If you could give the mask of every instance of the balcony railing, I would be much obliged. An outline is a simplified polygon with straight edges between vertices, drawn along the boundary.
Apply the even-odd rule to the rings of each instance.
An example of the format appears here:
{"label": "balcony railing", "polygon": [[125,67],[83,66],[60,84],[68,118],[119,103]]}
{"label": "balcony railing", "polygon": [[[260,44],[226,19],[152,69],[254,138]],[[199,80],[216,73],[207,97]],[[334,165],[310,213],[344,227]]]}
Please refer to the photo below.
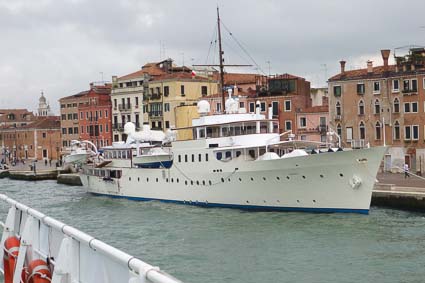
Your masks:
{"label": "balcony railing", "polygon": [[418,91],[417,88],[413,88],[415,89],[403,89],[402,91],[403,95],[416,95]]}
{"label": "balcony railing", "polygon": [[119,104],[119,111],[127,111],[131,109],[131,104]]}
{"label": "balcony railing", "polygon": [[363,139],[359,139],[361,140],[351,140],[351,148],[356,149],[360,149],[365,147],[365,140]]}
{"label": "balcony railing", "polygon": [[157,93],[153,93],[150,95],[150,99],[160,99],[162,94],[161,92],[155,92]]}
{"label": "balcony railing", "polygon": [[342,115],[335,115],[334,118],[334,120],[341,121],[342,119]]}
{"label": "balcony railing", "polygon": [[123,131],[125,123],[115,123],[117,124],[112,124],[112,129],[114,130]]}
{"label": "balcony railing", "polygon": [[163,111],[150,111],[149,113],[149,117],[156,117],[161,116],[163,115]]}

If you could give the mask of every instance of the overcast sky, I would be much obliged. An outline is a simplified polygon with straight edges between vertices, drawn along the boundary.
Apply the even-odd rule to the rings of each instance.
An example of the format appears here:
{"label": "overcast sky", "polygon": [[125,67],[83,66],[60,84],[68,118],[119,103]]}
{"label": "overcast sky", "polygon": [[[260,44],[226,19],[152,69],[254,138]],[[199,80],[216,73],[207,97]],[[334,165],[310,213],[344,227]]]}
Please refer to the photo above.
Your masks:
{"label": "overcast sky", "polygon": [[[235,64],[254,64],[238,46],[239,42],[265,74],[287,73],[306,77],[315,86],[324,86],[326,78],[338,72],[340,59],[346,59],[348,69],[364,67],[368,58],[381,65],[380,49],[389,48],[393,53],[395,48],[408,45],[425,45],[425,0],[394,1],[390,0],[300,0],[294,1],[272,0],[219,0],[215,1],[195,0],[0,0],[0,108],[26,108],[35,111],[42,89],[56,114],[59,108],[58,99],[87,89],[91,81],[111,80],[112,75],[121,76],[138,70],[143,64],[170,57],[179,65],[200,64],[218,62],[214,44],[210,44],[216,25],[216,5],[220,5],[220,12],[223,23],[231,31],[237,43],[223,27],[225,62]],[[256,72],[256,67],[240,69],[241,72]]]}

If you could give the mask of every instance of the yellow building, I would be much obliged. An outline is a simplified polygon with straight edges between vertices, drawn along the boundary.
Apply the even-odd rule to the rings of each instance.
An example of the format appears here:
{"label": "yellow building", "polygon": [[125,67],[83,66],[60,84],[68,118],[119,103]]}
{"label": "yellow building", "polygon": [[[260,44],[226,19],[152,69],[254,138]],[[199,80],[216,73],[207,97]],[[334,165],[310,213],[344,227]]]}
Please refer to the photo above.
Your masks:
{"label": "yellow building", "polygon": [[[149,81],[148,108],[150,125],[152,129],[161,130],[165,130],[176,127],[177,112],[179,116],[187,114],[183,111],[176,112],[176,108],[185,105],[196,105],[200,98],[216,93],[218,89],[218,81],[214,79],[194,75],[184,69],[182,72],[171,73],[156,77]],[[188,121],[183,117],[179,117],[180,121]]]}

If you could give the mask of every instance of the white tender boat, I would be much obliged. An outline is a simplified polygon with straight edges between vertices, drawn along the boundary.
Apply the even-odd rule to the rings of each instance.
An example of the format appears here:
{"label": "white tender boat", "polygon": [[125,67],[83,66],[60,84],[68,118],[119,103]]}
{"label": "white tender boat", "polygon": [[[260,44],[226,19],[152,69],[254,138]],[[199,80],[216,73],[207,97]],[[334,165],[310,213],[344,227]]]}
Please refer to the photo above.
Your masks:
{"label": "white tender boat", "polygon": [[229,104],[230,113],[219,115],[205,115],[208,111],[208,102],[202,100],[197,107],[202,117],[193,120],[192,128],[194,135],[193,140],[171,141],[170,153],[172,152],[173,162],[169,167],[141,168],[134,164],[137,146],[133,146],[129,149],[114,149],[120,153],[106,153],[104,159],[111,162],[101,167],[86,165],[81,172],[82,183],[92,194],[139,200],[156,200],[194,205],[263,210],[276,210],[322,212],[347,212],[368,213],[377,172],[386,149],[385,147],[378,147],[354,150],[319,150],[319,144],[302,141],[281,140],[283,135],[279,133],[277,120],[267,119],[257,110],[255,114],[239,113]]}
{"label": "white tender boat", "polygon": [[71,147],[70,154],[66,155],[64,158],[65,163],[68,164],[83,164],[87,162],[90,157],[95,156],[98,154],[97,149],[95,145],[89,141],[80,141],[74,140],[72,141],[71,142]]}

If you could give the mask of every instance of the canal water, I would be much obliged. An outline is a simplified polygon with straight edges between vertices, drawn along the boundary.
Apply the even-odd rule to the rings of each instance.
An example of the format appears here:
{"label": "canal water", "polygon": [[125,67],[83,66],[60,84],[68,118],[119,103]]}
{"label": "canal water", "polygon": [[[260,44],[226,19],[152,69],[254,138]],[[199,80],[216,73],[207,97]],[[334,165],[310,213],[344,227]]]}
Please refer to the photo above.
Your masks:
{"label": "canal water", "polygon": [[[317,282],[425,282],[425,214],[416,213],[373,207],[369,215],[343,214],[320,214],[272,212],[248,212],[239,210],[216,208],[210,209],[156,202],[139,202],[91,196],[81,187],[73,187],[57,184],[53,181],[29,182],[1,179],[0,192],[73,226],[166,271],[184,282],[195,283],[231,282],[236,283]],[[8,207],[0,202],[0,218],[4,222]]]}

